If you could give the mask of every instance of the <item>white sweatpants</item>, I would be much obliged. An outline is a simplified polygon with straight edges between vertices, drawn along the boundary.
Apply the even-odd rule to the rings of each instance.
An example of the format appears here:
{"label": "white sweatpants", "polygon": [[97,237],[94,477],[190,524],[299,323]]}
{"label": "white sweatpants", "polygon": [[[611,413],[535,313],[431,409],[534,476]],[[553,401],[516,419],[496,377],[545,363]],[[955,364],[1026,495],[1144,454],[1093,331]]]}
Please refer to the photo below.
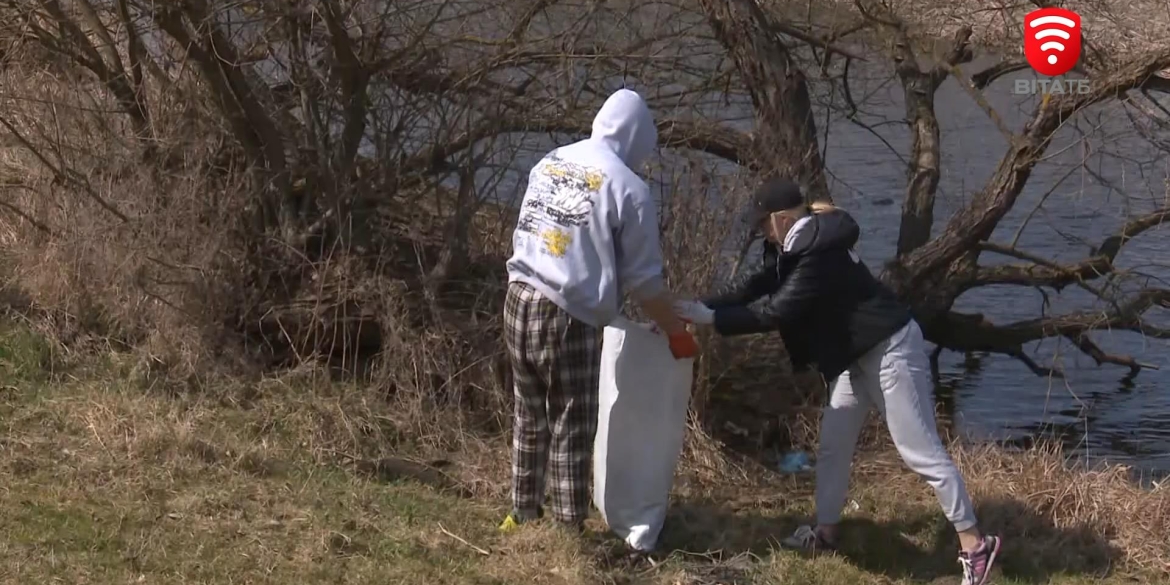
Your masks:
{"label": "white sweatpants", "polygon": [[829,403],[823,414],[820,430],[820,443],[816,466],[816,490],[817,522],[823,525],[836,524],[840,519],[848,491],[851,467],[855,447],[869,410],[874,406],[883,414],[894,443],[903,461],[933,487],[946,516],[959,532],[976,526],[974,510],[963,480],[937,434],[929,365],[924,349],[923,335],[917,323],[912,322],[858,359],[834,382]]}

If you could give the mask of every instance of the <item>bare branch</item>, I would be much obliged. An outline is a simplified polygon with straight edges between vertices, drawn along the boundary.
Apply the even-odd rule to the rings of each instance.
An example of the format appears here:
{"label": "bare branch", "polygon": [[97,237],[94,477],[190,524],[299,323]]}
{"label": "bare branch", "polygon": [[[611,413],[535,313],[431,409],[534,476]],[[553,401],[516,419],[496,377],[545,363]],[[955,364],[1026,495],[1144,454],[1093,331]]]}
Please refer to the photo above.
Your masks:
{"label": "bare branch", "polygon": [[1012,73],[1025,70],[1030,67],[1025,59],[1007,59],[976,73],[971,76],[971,83],[974,88],[980,90],[984,89],[1001,77]]}
{"label": "bare branch", "polygon": [[167,8],[155,10],[155,18],[160,27],[186,50],[201,68],[222,109],[231,122],[237,138],[244,145],[252,159],[254,170],[263,170],[258,186],[263,193],[264,208],[269,216],[265,221],[268,225],[280,226],[284,239],[291,241],[304,236],[295,227],[298,208],[285,151],[284,137],[273,120],[270,109],[258,99],[256,90],[243,71],[237,49],[211,15],[205,0],[191,0],[183,4],[183,11],[195,26],[199,39],[192,38],[179,13]]}
{"label": "bare branch", "polygon": [[[18,206],[0,198],[0,206],[26,221],[36,229],[45,234],[51,236],[55,235],[53,230],[46,225],[30,215]],[[0,185],[0,189],[20,189],[31,190],[28,186],[21,184],[4,183]]]}
{"label": "bare branch", "polygon": [[1167,78],[1160,75],[1151,76],[1142,86],[1142,90],[1146,91],[1164,93],[1170,93],[1170,79]]}
{"label": "bare branch", "polygon": [[[844,49],[835,45],[831,40],[824,38],[819,38],[810,33],[783,22],[777,21],[773,21],[772,25],[779,32],[813,46],[823,49],[831,54],[835,54],[858,61],[867,62],[868,60],[858,53]],[[863,25],[847,29],[851,32],[855,32],[865,26]]]}
{"label": "bare branch", "polygon": [[130,222],[129,218],[93,189],[88,182],[75,176],[71,169],[62,169],[55,165],[13,125],[4,117],[0,116],[0,123],[22,147],[35,157],[58,178],[62,181],[80,188],[101,207],[123,222]]}
{"label": "bare branch", "polygon": [[858,116],[860,109],[852,94],[850,79],[850,60],[846,60],[840,76],[840,81],[842,85],[842,91],[845,104],[848,109],[845,114],[847,120],[866,131],[879,141],[901,162],[909,168],[913,166],[902,154],[890,141],[872,126],[862,121]]}
{"label": "bare branch", "polygon": [[1126,223],[1120,231],[1103,241],[1101,245],[1096,249],[1095,254],[1106,256],[1112,261],[1127,242],[1133,238],[1152,228],[1159,227],[1170,218],[1170,205],[1134,219]]}
{"label": "bare branch", "polygon": [[1011,146],[986,186],[976,195],[965,209],[955,215],[946,228],[939,236],[901,260],[897,271],[900,275],[913,274],[910,281],[898,284],[906,290],[926,285],[927,280],[935,277],[938,271],[958,259],[979,242],[986,239],[1015,203],[1035,166],[1039,162],[1059,127],[1081,109],[1138,87],[1156,73],[1170,66],[1170,47],[1149,52],[1115,71],[1092,78],[1091,93],[1049,97],[1042,101],[1024,132]]}
{"label": "bare branch", "polygon": [[907,170],[907,185],[896,253],[904,255],[920,247],[930,239],[934,218],[933,213],[940,176],[940,129],[934,107],[935,93],[950,71],[957,70],[958,64],[968,62],[974,57],[970,44],[972,30],[968,27],[960,28],[955,34],[943,63],[924,71],[916,58],[908,29],[905,23],[884,7],[870,6],[861,0],[855,0],[855,4],[863,15],[893,34],[895,71],[902,85],[906,109],[906,120],[912,132],[911,155]]}
{"label": "bare branch", "polygon": [[1110,311],[1080,311],[1058,316],[1052,316],[1022,321],[998,327],[1000,334],[1019,344],[1054,336],[1062,336],[1066,337],[1086,334],[1097,329],[1125,330],[1137,332],[1147,336],[1162,339],[1170,339],[1170,331],[1146,324],[1141,319],[1142,315],[1153,307],[1170,308],[1170,290],[1152,288],[1140,291],[1127,301],[1118,304],[1118,308]]}
{"label": "bare branch", "polygon": [[128,0],[118,0],[117,5],[119,16],[126,30],[127,38],[127,53],[134,85],[136,99],[149,125],[149,109],[142,103],[145,99],[144,86],[143,61],[148,60],[153,63],[142,42],[141,37],[134,23],[130,10]]}
{"label": "bare branch", "polygon": [[1001,352],[1020,361],[1036,375],[1040,377],[1061,379],[1065,378],[1065,374],[1059,368],[1042,366],[1029,356],[1020,348],[1006,348]]}
{"label": "bare branch", "polygon": [[[544,133],[586,136],[591,133],[591,120],[567,117],[545,118],[534,116],[495,116],[482,122],[471,130],[442,144],[436,144],[430,149],[411,158],[398,167],[405,185],[417,182],[422,177],[408,178],[417,173],[424,174],[451,170],[445,161],[457,153],[467,149],[479,142],[498,135],[513,133]],[[658,121],[660,146],[698,150],[743,165],[749,164],[749,153],[752,147],[750,138],[735,130],[718,125],[703,126],[688,122],[666,119]]]}
{"label": "bare branch", "polygon": [[1058,290],[1084,280],[1091,280],[1112,272],[1113,268],[1111,260],[1103,256],[1097,256],[1072,266],[1066,266],[1016,249],[987,242],[982,242],[979,249],[998,253],[1029,261],[1031,264],[1019,265],[1011,264],[979,268],[967,288],[991,285],[1015,285],[1031,287],[1045,286]]}
{"label": "bare branch", "polygon": [[57,0],[38,0],[40,4],[49,14],[65,36],[69,37],[75,48],[80,50],[85,57],[79,61],[99,75],[103,80],[111,77],[106,64],[92,43],[80,28],[65,12]]}
{"label": "bare branch", "polygon": [[334,54],[339,64],[344,117],[341,148],[337,155],[337,181],[348,181],[366,128],[366,105],[368,101],[367,90],[370,76],[354,49],[353,42],[340,20],[339,9],[335,0],[325,0],[322,12],[329,31]]}
{"label": "bare branch", "polygon": [[1072,341],[1083,351],[1101,364],[1112,363],[1127,366],[1133,371],[1141,368],[1154,369],[1157,367],[1139,363],[1131,357],[1111,355],[1101,350],[1088,336],[1095,330],[1126,330],[1161,339],[1170,339],[1170,330],[1154,327],[1142,321],[1142,315],[1153,307],[1170,308],[1170,289],[1144,289],[1111,311],[1080,311],[1058,316],[1049,316],[1002,325],[995,325],[981,315],[974,315],[949,312],[934,331],[937,343],[955,351],[986,351],[1006,354],[1026,362],[1034,372],[1044,375],[1053,374],[1051,370],[1040,368],[1028,359],[1024,360],[1023,344],[1051,337],[1063,337]]}
{"label": "bare branch", "polygon": [[251,126],[243,109],[233,95],[228,79],[216,64],[216,60],[208,50],[194,39],[188,31],[179,13],[167,10],[159,10],[154,12],[154,17],[160,29],[176,41],[196,63],[202,71],[204,79],[209,86],[223,115],[232,127],[234,136],[241,144],[254,164],[263,164],[264,156],[261,139]]}
{"label": "bare branch", "polygon": [[979,268],[968,287],[994,285],[1044,286],[1059,290],[1069,285],[1096,279],[1115,272],[1114,261],[1124,245],[1131,239],[1148,230],[1159,226],[1170,218],[1170,207],[1164,207],[1158,210],[1138,217],[1128,222],[1116,233],[1108,237],[1091,253],[1090,257],[1075,264],[1064,265],[1006,246],[985,242],[979,244],[981,249],[1014,257],[1031,262],[1026,265],[1005,265]]}
{"label": "bare branch", "polygon": [[[81,12],[88,25],[103,42],[101,53],[83,30],[65,11],[57,0],[39,0],[40,5],[46,10],[63,34],[58,38],[33,23],[31,18],[25,21],[44,46],[68,55],[78,63],[90,70],[114,95],[118,103],[131,117],[140,138],[147,138],[149,130],[149,115],[128,79],[110,33],[87,0],[80,1]],[[66,43],[65,37],[71,42]]]}
{"label": "bare branch", "polygon": [[1130,369],[1131,374],[1135,374],[1144,369],[1160,370],[1158,366],[1139,362],[1129,356],[1110,354],[1104,351],[1086,334],[1082,333],[1068,337],[1082,352],[1094,359],[1098,366],[1108,363],[1124,366]]}
{"label": "bare branch", "polygon": [[508,35],[508,41],[514,44],[520,43],[524,38],[534,18],[541,12],[546,10],[559,0],[535,0],[517,21]]}
{"label": "bare branch", "polygon": [[[115,75],[125,76],[125,71],[115,42],[108,29],[99,17],[90,0],[77,0],[76,3],[83,17],[86,24],[102,43],[95,48],[104,54],[106,65],[112,69]],[[55,0],[47,3],[56,4]]]}
{"label": "bare branch", "polygon": [[958,84],[973,99],[989,118],[1004,137],[1009,145],[1013,143],[1017,137],[1008,127],[1002,118],[987,100],[985,96],[981,93],[973,82],[967,78],[958,65],[950,66],[950,73],[955,77]]}
{"label": "bare branch", "polygon": [[757,120],[757,130],[754,139],[753,158],[763,172],[798,178],[807,185],[806,196],[812,199],[829,200],[828,186],[819,150],[815,119],[805,75],[786,46],[777,39],[778,30],[773,19],[764,12],[755,0],[732,0],[728,2],[700,0],[700,4],[719,41],[731,55],[742,80],[750,93]]}

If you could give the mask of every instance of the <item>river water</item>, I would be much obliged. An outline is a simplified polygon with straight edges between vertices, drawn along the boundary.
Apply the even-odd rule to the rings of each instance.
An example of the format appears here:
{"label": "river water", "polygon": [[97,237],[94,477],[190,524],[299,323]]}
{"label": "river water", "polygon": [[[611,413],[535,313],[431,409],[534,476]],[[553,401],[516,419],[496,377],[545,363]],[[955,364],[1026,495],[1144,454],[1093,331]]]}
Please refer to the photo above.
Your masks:
{"label": "river water", "polygon": [[[1067,342],[1046,341],[1026,348],[1039,364],[1058,364],[1066,373],[1065,380],[1038,376],[1017,360],[1001,355],[966,355],[946,351],[941,357],[937,393],[953,401],[957,429],[969,438],[1015,442],[1042,434],[1060,437],[1068,449],[1087,460],[1130,464],[1149,477],[1170,474],[1170,354],[1167,343],[1128,332],[1101,331],[1093,337],[1107,351],[1123,353],[1162,369],[1144,371],[1131,379],[1126,368],[1110,365],[1098,366]],[[1082,258],[1129,217],[1166,205],[1168,159],[1139,135],[1119,105],[1097,108],[1066,125],[1048,152],[1049,159],[1037,167],[1017,205],[996,231],[994,242],[1010,243],[1029,214],[1033,214],[1017,245],[1035,256],[1071,262]],[[858,252],[876,272],[894,254],[905,183],[905,166],[889,147],[867,130],[839,119],[830,125],[826,163],[833,175],[832,193],[836,202],[856,215],[864,230]],[[936,236],[948,217],[982,187],[1005,151],[1007,141],[987,115],[957,83],[948,80],[937,95],[937,109],[942,129],[942,172],[935,224]],[[1045,297],[1035,289],[1007,286],[977,289],[961,297],[956,310],[981,313],[998,324],[1076,309],[1098,308],[1090,294],[1074,287]],[[910,145],[905,125],[879,122],[904,117],[900,86],[885,73],[874,73],[863,83],[876,95],[869,101],[867,122],[905,157]],[[1170,275],[1170,226],[1153,229],[1128,243],[1117,260],[1121,266],[1148,275],[1151,287]],[[1036,98],[1013,94],[1013,80],[1033,78],[1029,71],[1001,80],[983,93],[1012,130],[1020,132]],[[1165,313],[1151,312],[1150,323],[1166,326]],[[984,253],[983,263],[1013,261]],[[966,69],[976,72],[979,61]]]}

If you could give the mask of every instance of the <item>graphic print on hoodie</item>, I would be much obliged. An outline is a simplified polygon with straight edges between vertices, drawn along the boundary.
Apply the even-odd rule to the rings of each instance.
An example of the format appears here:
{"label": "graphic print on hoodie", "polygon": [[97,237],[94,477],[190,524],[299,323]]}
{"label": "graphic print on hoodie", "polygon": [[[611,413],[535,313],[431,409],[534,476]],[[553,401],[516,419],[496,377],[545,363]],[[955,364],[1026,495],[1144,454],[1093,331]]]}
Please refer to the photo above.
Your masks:
{"label": "graphic print on hoodie", "polygon": [[593,206],[593,201],[607,177],[602,170],[579,165],[563,159],[554,151],[543,159],[530,175],[528,193],[532,196],[525,198],[517,230],[539,237],[544,245],[543,252],[557,258],[564,258],[575,235],[568,230],[575,227],[587,226]]}
{"label": "graphic print on hoodie", "polygon": [[657,143],[657,132],[649,108],[637,93],[623,88],[609,97],[595,118],[590,138],[551,151],[531,170],[513,240],[513,254],[507,263],[509,282],[526,282],[574,317],[596,327],[608,325],[619,313],[623,292],[643,300],[658,295],[665,289],[658,233],[657,208],[644,181],[631,169],[639,167],[652,153]]}

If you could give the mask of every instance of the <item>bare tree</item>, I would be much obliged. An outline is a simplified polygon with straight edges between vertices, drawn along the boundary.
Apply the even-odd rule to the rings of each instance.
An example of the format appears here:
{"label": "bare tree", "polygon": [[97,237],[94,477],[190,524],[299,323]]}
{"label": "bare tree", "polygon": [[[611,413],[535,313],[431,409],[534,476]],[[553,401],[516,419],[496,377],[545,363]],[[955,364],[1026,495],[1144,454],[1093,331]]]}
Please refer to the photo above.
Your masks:
{"label": "bare tree", "polygon": [[[1107,355],[1092,340],[1089,333],[1098,328],[1127,329],[1150,336],[1167,337],[1167,332],[1144,323],[1141,315],[1153,306],[1170,307],[1170,291],[1149,287],[1126,299],[1094,291],[1110,308],[1055,316],[996,326],[981,316],[960,314],[951,309],[959,295],[975,287],[1003,284],[1059,289],[1071,285],[1089,286],[1087,282],[1113,273],[1113,261],[1124,242],[1163,222],[1170,208],[1163,208],[1134,219],[1096,248],[1092,258],[1068,267],[989,240],[994,230],[1015,205],[1034,168],[1039,164],[1059,127],[1088,107],[1155,83],[1155,74],[1170,67],[1170,48],[1158,47],[1139,53],[1118,66],[1091,75],[1091,93],[1054,95],[1042,101],[1022,132],[1011,132],[981,97],[978,89],[958,68],[970,58],[970,28],[959,29],[943,62],[923,71],[911,53],[906,24],[891,11],[860,0],[856,3],[861,14],[894,36],[895,61],[914,131],[913,154],[896,259],[886,274],[901,296],[911,302],[930,339],[946,349],[1002,352],[1025,361],[1035,372],[1052,373],[1023,354],[1023,344],[1048,337],[1065,337],[1099,363],[1111,362],[1141,368],[1131,357]],[[933,110],[933,92],[947,75],[953,74],[1007,136],[1009,147],[994,174],[964,209],[949,219],[937,237],[929,237],[937,185],[938,123]],[[1005,254],[1026,262],[1020,265],[982,267],[977,260],[984,251]],[[975,76],[985,85],[1016,65],[1003,63]]]}
{"label": "bare tree", "polygon": [[[1025,360],[1036,371],[1045,371],[1022,352],[1025,343],[1049,337],[1067,338],[1098,361],[1141,367],[1129,357],[1109,355],[1092,342],[1091,331],[1105,326],[1170,337],[1142,320],[1147,309],[1170,304],[1166,291],[1155,287],[1120,296],[1114,259],[1127,241],[1162,222],[1166,209],[1136,217],[1077,264],[1060,264],[991,239],[1061,127],[1091,106],[1139,92],[1166,91],[1168,83],[1154,74],[1170,66],[1170,48],[1088,47],[1082,65],[1093,92],[1045,99],[1022,130],[1009,129],[980,94],[996,78],[1024,67],[1017,57],[968,76],[962,70],[1002,16],[1018,9],[979,10],[980,28],[932,26],[933,6],[863,1],[830,3],[828,17],[801,6],[736,0],[667,3],[462,0],[392,2],[187,0],[163,5],[131,0],[4,0],[9,78],[42,66],[46,87],[70,91],[71,119],[110,148],[86,147],[62,131],[60,99],[46,105],[11,92],[0,120],[11,139],[52,181],[25,181],[29,194],[67,186],[67,197],[80,196],[118,224],[127,249],[141,249],[144,226],[159,225],[162,209],[181,204],[172,193],[192,177],[182,170],[198,159],[202,232],[210,234],[233,193],[250,286],[263,290],[303,288],[337,250],[362,252],[372,246],[378,218],[395,209],[397,233],[428,231],[430,251],[417,252],[419,279],[432,300],[445,283],[461,280],[473,267],[482,212],[503,203],[496,232],[506,231],[507,205],[522,182],[523,163],[554,143],[589,134],[592,112],[606,95],[624,83],[642,91],[660,115],[659,132],[671,164],[720,166],[735,176],[781,173],[804,181],[812,198],[827,199],[832,168],[825,166],[825,134],[832,124],[816,119],[821,101],[853,121],[860,107],[850,87],[850,65],[885,63],[902,88],[910,139],[897,254],[883,275],[919,318],[929,339],[947,349],[1001,352]],[[959,212],[942,223],[935,214],[943,155],[934,95],[946,80],[957,82],[995,120],[1010,144],[994,174]],[[1056,290],[1075,285],[1099,296],[1107,308],[1000,325],[953,310],[958,297],[973,288],[1003,284]],[[31,199],[10,199],[2,207],[41,234],[58,233],[68,221],[31,211]],[[681,173],[675,196],[707,196],[711,172]],[[143,160],[153,169],[148,200],[119,187]],[[679,272],[686,288],[706,288],[719,270]],[[408,211],[431,208],[440,225],[414,224]],[[1019,265],[982,265],[984,252],[1015,257]],[[943,33],[949,45],[933,54],[919,48]],[[751,113],[751,132],[727,113],[741,107]],[[719,249],[726,234],[711,233],[707,254]],[[138,162],[110,164],[115,150]],[[129,125],[128,141],[116,127],[119,119]],[[671,245],[682,254],[694,254],[695,246]],[[858,51],[858,44],[889,51]],[[172,267],[193,261],[171,257]]]}
{"label": "bare tree", "polygon": [[[1170,307],[1167,290],[1148,287],[1126,295],[1112,278],[1120,275],[1113,264],[1124,243],[1163,222],[1170,208],[1162,207],[1133,218],[1094,248],[1088,259],[1072,264],[1060,264],[1008,245],[991,241],[992,233],[1015,205],[1034,168],[1040,163],[1058,130],[1092,105],[1126,97],[1128,92],[1162,89],[1166,81],[1156,75],[1170,67],[1170,47],[1159,46],[1134,48],[1129,55],[1107,55],[1090,44],[1083,69],[1088,76],[1092,92],[1045,96],[1022,131],[1011,131],[980,92],[999,77],[1026,67],[1021,59],[1009,58],[967,78],[959,67],[971,60],[971,27],[959,27],[941,61],[923,68],[915,57],[909,25],[887,5],[859,0],[855,4],[860,13],[891,41],[894,68],[901,83],[912,136],[910,164],[896,259],[888,267],[886,277],[904,299],[910,301],[932,341],[949,350],[999,352],[1019,358],[1038,374],[1060,373],[1038,365],[1022,351],[1024,344],[1050,337],[1064,337],[1099,363],[1116,363],[1136,371],[1143,366],[1127,356],[1109,355],[1093,342],[1090,333],[1098,328],[1130,330],[1148,336],[1166,338],[1168,332],[1143,321],[1142,315],[1152,307]],[[931,238],[932,211],[937,194],[939,154],[938,123],[934,110],[934,92],[947,77],[952,75],[1006,137],[1009,147],[987,184]],[[999,326],[979,315],[964,315],[951,309],[958,297],[969,290],[988,285],[1012,285],[1056,290],[1077,285],[1102,300],[1104,308],[1038,318]],[[1023,260],[1023,264],[983,266],[978,261],[984,251]],[[1110,286],[1093,287],[1093,280],[1106,281]]]}

